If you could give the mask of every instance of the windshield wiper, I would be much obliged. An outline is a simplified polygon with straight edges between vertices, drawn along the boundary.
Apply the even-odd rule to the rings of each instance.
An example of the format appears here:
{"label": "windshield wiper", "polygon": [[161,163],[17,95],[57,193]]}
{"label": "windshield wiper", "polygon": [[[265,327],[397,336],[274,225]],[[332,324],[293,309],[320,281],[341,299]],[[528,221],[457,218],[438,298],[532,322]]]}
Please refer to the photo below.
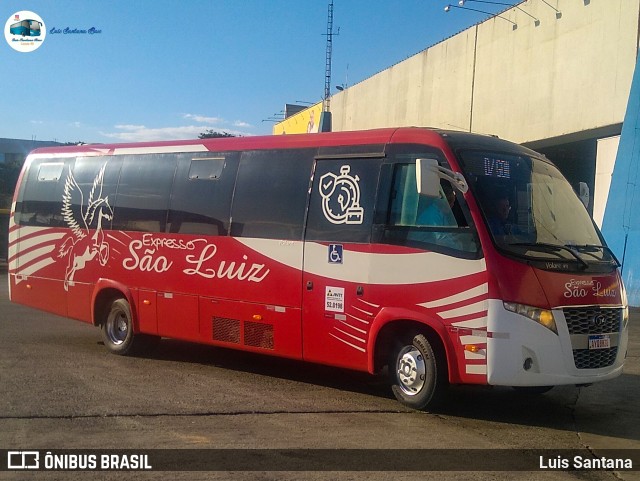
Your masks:
{"label": "windshield wiper", "polygon": [[566,251],[570,253],[580,264],[583,269],[587,269],[589,266],[587,262],[583,259],[575,249],[575,246],[554,244],[546,243],[532,243],[521,242],[517,243],[510,243],[507,245],[514,246],[519,246],[526,247],[539,248],[546,249],[547,252],[552,251],[550,252],[556,253],[559,251]]}
{"label": "windshield wiper", "polygon": [[608,246],[602,245],[596,245],[586,244],[584,245],[574,245],[570,246],[582,253],[583,252],[599,260],[598,257],[593,254],[593,252],[600,252],[600,250],[607,252],[613,260],[617,267],[622,266],[613,252]]}

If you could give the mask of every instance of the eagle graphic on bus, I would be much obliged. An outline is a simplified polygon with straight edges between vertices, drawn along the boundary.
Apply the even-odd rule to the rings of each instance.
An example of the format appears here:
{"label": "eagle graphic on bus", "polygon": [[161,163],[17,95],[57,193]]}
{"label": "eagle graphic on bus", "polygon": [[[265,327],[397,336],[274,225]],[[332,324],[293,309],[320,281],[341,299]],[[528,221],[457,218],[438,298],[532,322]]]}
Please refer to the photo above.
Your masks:
{"label": "eagle graphic on bus", "polygon": [[[103,220],[111,221],[113,216],[113,210],[109,203],[108,196],[102,197],[104,175],[106,162],[95,178],[86,203],[84,201],[84,194],[74,177],[70,168],[64,185],[62,209],[62,216],[70,231],[64,238],[58,250],[58,258],[68,258],[68,263],[65,273],[64,289],[68,290],[69,286],[73,283],[76,272],[85,268],[87,263],[92,261],[97,257],[101,266],[106,266],[109,258],[109,245],[105,240],[102,224]],[[73,204],[79,205],[80,211],[74,213]]]}

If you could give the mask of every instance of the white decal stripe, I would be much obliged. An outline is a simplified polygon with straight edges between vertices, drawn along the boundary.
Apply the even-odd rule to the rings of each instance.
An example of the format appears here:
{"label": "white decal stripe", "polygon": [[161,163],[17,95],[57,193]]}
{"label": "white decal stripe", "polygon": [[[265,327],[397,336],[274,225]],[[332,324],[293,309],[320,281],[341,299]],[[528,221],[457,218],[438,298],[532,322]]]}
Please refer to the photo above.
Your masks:
{"label": "white decal stripe", "polygon": [[19,256],[17,260],[20,265],[23,265],[50,253],[50,252],[54,250],[55,246],[53,245],[49,245],[35,249],[26,254]]}
{"label": "white decal stripe", "polygon": [[489,284],[485,283],[481,285],[445,298],[419,304],[421,306],[427,308],[434,308],[442,306],[448,305],[462,301],[488,293],[488,285]]}
{"label": "white decal stripe", "polygon": [[59,240],[66,235],[63,233],[53,233],[51,234],[45,234],[37,236],[24,240],[21,239],[19,242],[20,247],[20,251],[24,251],[38,246],[46,243],[50,243]]}
{"label": "white decal stripe", "polygon": [[[52,258],[47,258],[22,270],[16,273],[16,275],[23,276],[28,276],[33,274],[42,269],[55,262]],[[16,278],[16,284],[20,281]]]}
{"label": "white decal stripe", "polygon": [[487,317],[482,317],[480,318],[471,320],[452,323],[453,326],[463,328],[487,328]]}
{"label": "white decal stripe", "polygon": [[487,366],[485,365],[466,365],[466,373],[469,374],[477,374],[486,375],[487,373]]}
{"label": "white decal stripe", "polygon": [[339,341],[361,352],[366,352],[365,349],[362,348],[358,346],[352,344],[338,337],[331,333],[328,334],[333,337]]}
{"label": "white decal stripe", "polygon": [[354,307],[352,308],[364,314],[369,316],[373,316],[373,313],[366,311],[355,306],[351,306]]}
{"label": "white decal stripe", "polygon": [[357,299],[358,301],[368,305],[369,306],[376,308],[379,308],[380,306],[379,304],[375,304],[370,302],[365,301],[361,299]]}
{"label": "white decal stripe", "polygon": [[303,243],[300,241],[289,241],[283,242],[279,240],[244,238],[235,238],[238,242],[255,251],[280,263],[298,270],[302,270],[302,261]]}
{"label": "white decal stripe", "polygon": [[26,226],[24,227],[20,227],[9,233],[9,243],[15,242],[18,238],[25,237],[38,232],[50,229],[46,227],[40,227]]}
{"label": "white decal stripe", "polygon": [[[309,242],[304,245],[305,271],[309,273],[338,281],[387,285],[399,285],[434,282],[469,276],[486,271],[485,259],[473,260],[459,259],[433,252],[425,252],[406,254],[383,254],[349,251],[344,251],[343,265],[329,264],[327,260],[327,245]],[[242,238],[234,239],[261,254],[290,267],[302,269],[302,248],[293,248],[302,242],[296,241],[288,245],[277,240]]]}
{"label": "white decal stripe", "polygon": [[118,155],[129,154],[159,153],[177,153],[200,152],[205,152],[209,150],[204,145],[200,144],[200,145],[164,146],[148,147],[131,147],[114,149],[113,153]]}
{"label": "white decal stripe", "polygon": [[342,330],[336,327],[335,328],[336,330],[347,336],[364,344],[366,343],[366,340],[353,335]]}
{"label": "white decal stripe", "polygon": [[470,305],[457,308],[440,312],[438,313],[441,317],[446,319],[456,317],[472,314],[488,310],[488,306],[487,301],[483,300]]}
{"label": "white decal stripe", "polygon": [[359,318],[348,313],[347,312],[347,316],[357,321],[368,325],[370,322]]}
{"label": "white decal stripe", "polygon": [[17,251],[17,244],[13,244],[8,247],[8,258],[10,261],[10,265],[16,264],[15,263],[15,262]]}
{"label": "white decal stripe", "polygon": [[127,247],[127,244],[123,242],[119,239],[110,234],[107,234],[107,237],[112,240],[113,240],[126,247]]}
{"label": "white decal stripe", "polygon": [[[10,239],[17,229],[14,229],[15,225],[15,219],[14,215],[10,215],[9,222],[9,237]],[[16,244],[12,245],[9,242],[8,251],[8,259],[12,259],[16,252]],[[8,293],[9,300],[12,300],[12,284],[11,275],[7,275]],[[10,272],[14,270],[16,264],[14,260],[9,260],[9,270]],[[16,202],[13,200],[11,207],[11,214],[15,213]]]}
{"label": "white decal stripe", "polygon": [[486,350],[482,349],[478,351],[474,353],[475,352],[464,351],[465,357],[465,359],[486,359]]}
{"label": "white decal stripe", "polygon": [[460,340],[463,345],[472,344],[483,344],[487,343],[487,339],[486,332],[484,336],[476,335],[470,335],[462,336],[461,335]]}
{"label": "white decal stripe", "polygon": [[340,322],[344,325],[364,335],[368,334],[366,333],[368,332],[364,330],[353,326],[344,321],[341,320]]}

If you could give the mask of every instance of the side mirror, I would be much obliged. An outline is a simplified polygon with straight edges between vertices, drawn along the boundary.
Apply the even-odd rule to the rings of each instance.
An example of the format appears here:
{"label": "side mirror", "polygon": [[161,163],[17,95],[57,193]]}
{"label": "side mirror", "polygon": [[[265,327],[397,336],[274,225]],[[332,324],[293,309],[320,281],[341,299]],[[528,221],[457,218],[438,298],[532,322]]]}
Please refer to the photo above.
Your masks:
{"label": "side mirror", "polygon": [[416,161],[416,181],[418,194],[428,197],[433,198],[439,197],[440,193],[440,179],[444,179],[448,181],[458,190],[464,194],[468,191],[468,185],[462,174],[454,172],[439,165],[437,159],[427,158],[418,158]]}
{"label": "side mirror", "polygon": [[585,208],[588,208],[589,203],[590,199],[590,190],[588,186],[585,182],[580,182],[579,185],[579,197]]}
{"label": "side mirror", "polygon": [[416,176],[417,190],[418,194],[428,197],[433,198],[439,197],[440,193],[440,178],[438,172],[439,167],[437,159],[425,158],[416,159]]}

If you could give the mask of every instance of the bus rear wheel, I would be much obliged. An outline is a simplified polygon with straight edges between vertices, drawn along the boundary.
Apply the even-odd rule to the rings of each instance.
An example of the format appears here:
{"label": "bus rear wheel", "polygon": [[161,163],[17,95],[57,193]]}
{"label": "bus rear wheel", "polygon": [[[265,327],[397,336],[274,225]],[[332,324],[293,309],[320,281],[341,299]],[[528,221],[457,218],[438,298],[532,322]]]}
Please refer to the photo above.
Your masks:
{"label": "bus rear wheel", "polygon": [[102,339],[108,350],[119,355],[130,355],[139,353],[148,350],[156,345],[159,340],[159,337],[139,334],[134,334],[134,329],[130,305],[124,298],[117,298],[112,301],[108,310],[106,317],[101,326]]}
{"label": "bus rear wheel", "polygon": [[414,409],[422,410],[428,407],[432,407],[440,400],[443,388],[444,370],[436,356],[433,346],[424,334],[407,335],[401,338],[392,351],[389,366],[389,374],[391,378],[391,388],[398,401]]}

